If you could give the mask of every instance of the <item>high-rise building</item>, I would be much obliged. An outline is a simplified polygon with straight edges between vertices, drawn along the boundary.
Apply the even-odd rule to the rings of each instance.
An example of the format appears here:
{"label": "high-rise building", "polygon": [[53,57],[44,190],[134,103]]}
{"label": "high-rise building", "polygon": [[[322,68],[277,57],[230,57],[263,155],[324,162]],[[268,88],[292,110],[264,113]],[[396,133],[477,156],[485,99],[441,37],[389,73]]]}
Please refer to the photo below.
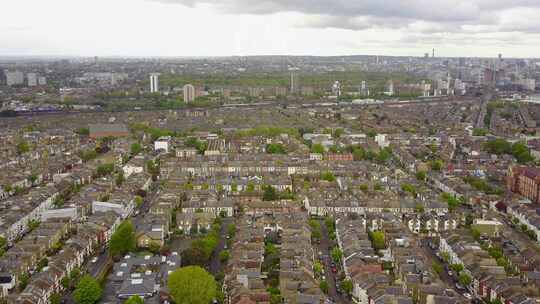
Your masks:
{"label": "high-rise building", "polygon": [[290,79],[290,90],[291,94],[294,94],[299,92],[300,90],[299,78],[297,73],[293,72],[291,72]]}
{"label": "high-rise building", "polygon": [[46,77],[42,76],[41,75],[38,79],[38,85],[43,86],[47,84]]}
{"label": "high-rise building", "polygon": [[159,92],[159,74],[155,73],[151,73],[153,74],[150,74],[150,91],[151,93],[155,93]]}
{"label": "high-rise building", "polygon": [[193,102],[195,99],[195,88],[194,86],[190,84],[186,84],[183,88],[184,102],[186,103]]}
{"label": "high-rise building", "polygon": [[14,71],[12,72],[5,72],[6,81],[6,85],[11,86],[16,85],[20,85],[24,84],[24,76],[23,72],[19,71]]}
{"label": "high-rise building", "polygon": [[27,76],[27,85],[30,86],[37,86],[38,82],[38,78],[36,73],[28,73]]}
{"label": "high-rise building", "polygon": [[332,91],[333,95],[338,96],[338,97],[341,96],[341,85],[339,81],[335,81],[335,82],[332,87]]}

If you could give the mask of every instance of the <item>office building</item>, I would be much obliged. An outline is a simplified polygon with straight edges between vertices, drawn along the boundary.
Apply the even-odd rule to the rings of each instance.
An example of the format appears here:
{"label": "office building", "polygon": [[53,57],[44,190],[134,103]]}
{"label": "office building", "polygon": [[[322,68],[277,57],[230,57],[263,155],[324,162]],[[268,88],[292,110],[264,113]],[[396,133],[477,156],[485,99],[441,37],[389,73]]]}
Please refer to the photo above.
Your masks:
{"label": "office building", "polygon": [[186,84],[183,88],[184,100],[185,103],[193,102],[195,99],[195,88],[194,86],[190,84]]}
{"label": "office building", "polygon": [[27,84],[29,87],[33,86],[37,86],[38,84],[38,78],[36,73],[28,73],[27,76]]}
{"label": "office building", "polygon": [[19,71],[16,71],[10,72],[9,71],[5,73],[6,81],[6,85],[11,86],[16,85],[20,85],[24,84],[24,76],[23,72]]}
{"label": "office building", "polygon": [[155,93],[159,92],[159,74],[155,73],[151,73],[153,74],[150,74],[150,91],[151,93]]}

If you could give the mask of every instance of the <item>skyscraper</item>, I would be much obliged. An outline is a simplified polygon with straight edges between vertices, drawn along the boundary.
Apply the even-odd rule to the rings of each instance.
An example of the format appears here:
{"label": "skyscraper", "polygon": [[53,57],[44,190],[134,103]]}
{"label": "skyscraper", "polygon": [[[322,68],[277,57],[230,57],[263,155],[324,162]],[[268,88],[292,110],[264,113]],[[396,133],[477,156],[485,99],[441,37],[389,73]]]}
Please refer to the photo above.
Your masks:
{"label": "skyscraper", "polygon": [[186,103],[193,102],[195,99],[195,88],[194,86],[190,84],[186,84],[183,88],[184,102]]}
{"label": "skyscraper", "polygon": [[23,72],[19,71],[15,71],[13,72],[5,72],[6,82],[7,85],[10,86],[16,85],[20,85],[24,84],[24,76]]}
{"label": "skyscraper", "polygon": [[153,74],[150,74],[150,91],[151,93],[155,93],[159,92],[159,74],[155,73],[151,73]]}
{"label": "skyscraper", "polygon": [[38,82],[38,78],[36,73],[28,73],[27,76],[27,85],[30,86],[37,86]]}
{"label": "skyscraper", "polygon": [[300,87],[298,78],[298,74],[294,72],[291,72],[290,79],[290,91],[292,94],[296,93],[300,91]]}

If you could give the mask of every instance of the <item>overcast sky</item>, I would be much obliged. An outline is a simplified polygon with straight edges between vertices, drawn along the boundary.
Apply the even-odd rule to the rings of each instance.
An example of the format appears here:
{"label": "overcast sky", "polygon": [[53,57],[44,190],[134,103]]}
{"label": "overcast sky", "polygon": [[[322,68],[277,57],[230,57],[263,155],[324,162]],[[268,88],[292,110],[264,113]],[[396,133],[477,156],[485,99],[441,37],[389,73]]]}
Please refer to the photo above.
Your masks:
{"label": "overcast sky", "polygon": [[494,57],[501,53],[506,57],[540,57],[540,0],[90,0],[2,0],[2,20],[0,24],[0,55],[162,56],[292,55],[348,55],[357,54],[412,55],[420,56],[435,47],[438,56],[471,56]]}

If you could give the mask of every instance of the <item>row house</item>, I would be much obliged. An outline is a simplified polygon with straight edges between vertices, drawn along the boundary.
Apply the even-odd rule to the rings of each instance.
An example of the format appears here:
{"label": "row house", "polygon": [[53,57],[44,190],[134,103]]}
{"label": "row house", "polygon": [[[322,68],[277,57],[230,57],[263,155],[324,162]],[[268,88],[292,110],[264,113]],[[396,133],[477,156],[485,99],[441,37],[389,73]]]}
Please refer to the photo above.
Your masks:
{"label": "row house", "polygon": [[57,190],[52,186],[45,186],[47,187],[42,187],[31,189],[29,193],[19,197],[14,197],[5,201],[0,202],[0,211],[3,213],[0,216],[0,236],[3,237],[10,243],[23,235],[28,231],[28,223],[32,221],[40,221],[42,213],[51,208],[54,201],[58,194]]}

